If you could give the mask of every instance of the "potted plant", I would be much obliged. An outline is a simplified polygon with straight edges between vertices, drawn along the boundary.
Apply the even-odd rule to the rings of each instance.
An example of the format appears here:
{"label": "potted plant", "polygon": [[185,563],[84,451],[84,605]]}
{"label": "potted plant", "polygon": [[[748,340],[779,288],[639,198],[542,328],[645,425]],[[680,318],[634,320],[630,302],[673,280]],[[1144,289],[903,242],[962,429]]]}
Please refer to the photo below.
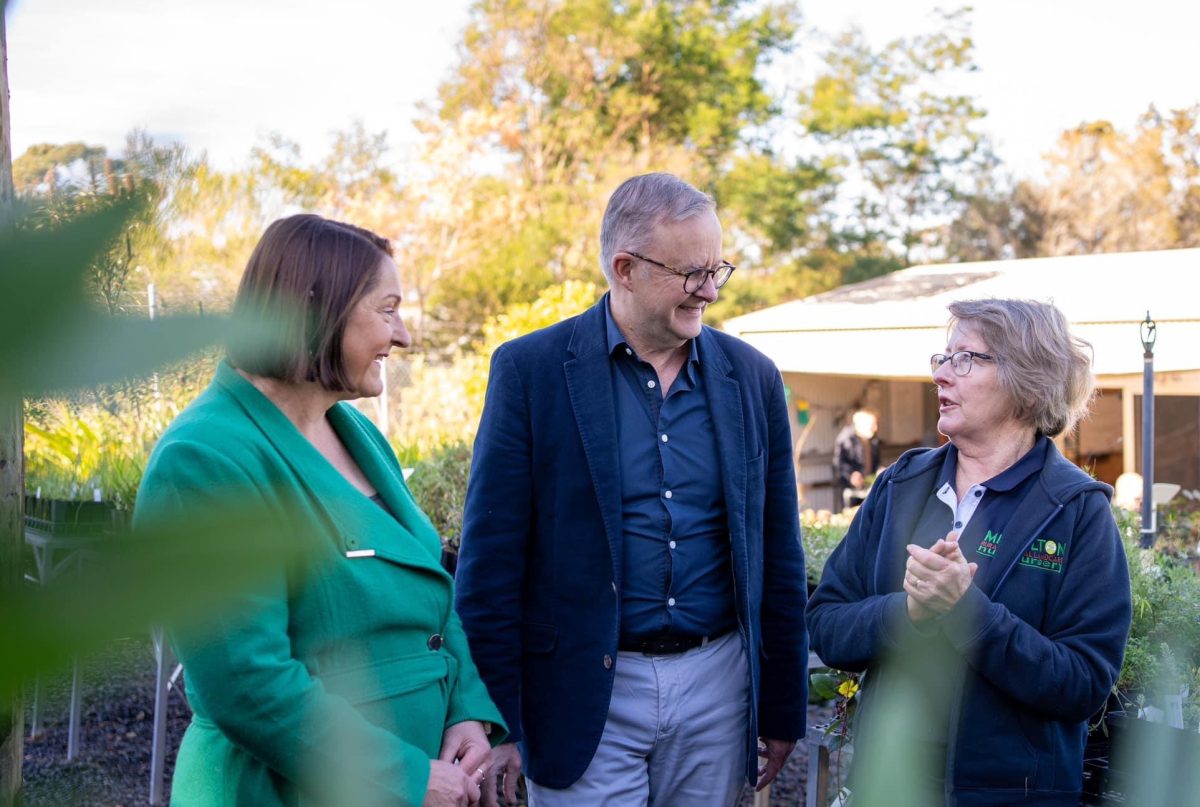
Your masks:
{"label": "potted plant", "polygon": [[[1200,769],[1200,668],[1200,578],[1171,540],[1146,550],[1137,543],[1141,525],[1136,513],[1118,509],[1116,515],[1124,538],[1131,579],[1133,618],[1122,669],[1113,693],[1101,714],[1092,722],[1085,762],[1085,794],[1094,802],[1117,795],[1165,804],[1184,803],[1175,797],[1200,792],[1200,782],[1187,778]],[[1177,520],[1175,539],[1184,544],[1195,539],[1183,537]],[[1153,772],[1157,767],[1168,774],[1160,776]],[[1145,756],[1153,748],[1153,763]]]}

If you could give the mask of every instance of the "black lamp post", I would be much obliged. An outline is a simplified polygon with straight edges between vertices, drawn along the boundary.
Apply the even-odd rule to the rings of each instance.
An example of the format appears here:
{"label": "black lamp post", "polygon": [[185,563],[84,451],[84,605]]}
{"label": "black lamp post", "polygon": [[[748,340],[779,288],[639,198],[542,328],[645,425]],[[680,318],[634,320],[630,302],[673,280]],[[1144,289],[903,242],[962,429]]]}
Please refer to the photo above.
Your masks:
{"label": "black lamp post", "polygon": [[1144,549],[1153,546],[1156,536],[1156,511],[1152,495],[1154,476],[1154,385],[1153,352],[1156,339],[1156,325],[1147,310],[1146,320],[1140,326],[1141,340],[1144,350],[1143,407],[1143,490],[1141,512],[1141,527],[1140,544]]}

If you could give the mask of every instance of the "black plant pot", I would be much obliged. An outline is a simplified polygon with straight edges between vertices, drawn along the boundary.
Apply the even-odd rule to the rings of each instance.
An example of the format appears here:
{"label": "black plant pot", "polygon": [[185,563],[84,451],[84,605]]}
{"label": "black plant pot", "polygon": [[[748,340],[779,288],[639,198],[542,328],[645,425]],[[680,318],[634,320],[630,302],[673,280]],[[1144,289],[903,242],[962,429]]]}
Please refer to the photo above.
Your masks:
{"label": "black plant pot", "polygon": [[443,548],[441,554],[441,566],[453,577],[455,577],[458,560],[457,553],[451,549]]}

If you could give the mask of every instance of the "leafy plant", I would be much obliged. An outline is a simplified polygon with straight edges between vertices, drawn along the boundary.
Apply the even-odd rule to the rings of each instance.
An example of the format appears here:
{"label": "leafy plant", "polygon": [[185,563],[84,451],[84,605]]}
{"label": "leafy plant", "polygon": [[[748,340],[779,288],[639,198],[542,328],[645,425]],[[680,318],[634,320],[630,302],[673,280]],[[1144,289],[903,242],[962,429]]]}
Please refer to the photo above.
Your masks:
{"label": "leafy plant", "polygon": [[457,552],[462,530],[463,511],[472,453],[471,446],[465,441],[457,441],[441,447],[417,464],[409,481],[410,488],[417,502],[432,521],[447,549]]}
{"label": "leafy plant", "polygon": [[801,513],[802,542],[805,554],[806,576],[809,582],[814,585],[818,583],[825,564],[835,548],[840,544],[849,528],[851,517],[847,514],[831,514],[826,511],[816,512],[809,509]]}

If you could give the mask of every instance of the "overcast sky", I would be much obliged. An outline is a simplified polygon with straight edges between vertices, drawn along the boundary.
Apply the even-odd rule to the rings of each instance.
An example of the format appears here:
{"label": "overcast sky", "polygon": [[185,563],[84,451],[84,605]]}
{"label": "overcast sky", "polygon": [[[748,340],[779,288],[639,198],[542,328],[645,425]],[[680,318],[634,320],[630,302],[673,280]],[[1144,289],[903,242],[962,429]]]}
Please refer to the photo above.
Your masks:
{"label": "overcast sky", "polygon": [[[160,140],[180,140],[226,169],[242,164],[252,147],[273,131],[299,143],[305,156],[313,159],[327,148],[331,133],[362,119],[370,131],[385,129],[397,151],[412,137],[411,121],[418,101],[430,99],[455,60],[459,32],[466,19],[467,0],[423,2],[408,0],[211,0],[207,3],[159,0],[15,0],[8,7],[9,74],[12,97],[14,158],[33,143],[86,141],[119,153],[130,128],[142,125]],[[1164,110],[1200,102],[1200,3],[1195,0],[976,0],[973,20],[979,70],[966,87],[990,113],[982,126],[995,137],[1004,161],[1021,176],[1032,173],[1061,130],[1101,117],[1128,129],[1151,101]],[[929,13],[939,4],[931,0],[807,0],[801,4],[807,24],[832,32],[856,22],[875,44],[931,28]]]}

